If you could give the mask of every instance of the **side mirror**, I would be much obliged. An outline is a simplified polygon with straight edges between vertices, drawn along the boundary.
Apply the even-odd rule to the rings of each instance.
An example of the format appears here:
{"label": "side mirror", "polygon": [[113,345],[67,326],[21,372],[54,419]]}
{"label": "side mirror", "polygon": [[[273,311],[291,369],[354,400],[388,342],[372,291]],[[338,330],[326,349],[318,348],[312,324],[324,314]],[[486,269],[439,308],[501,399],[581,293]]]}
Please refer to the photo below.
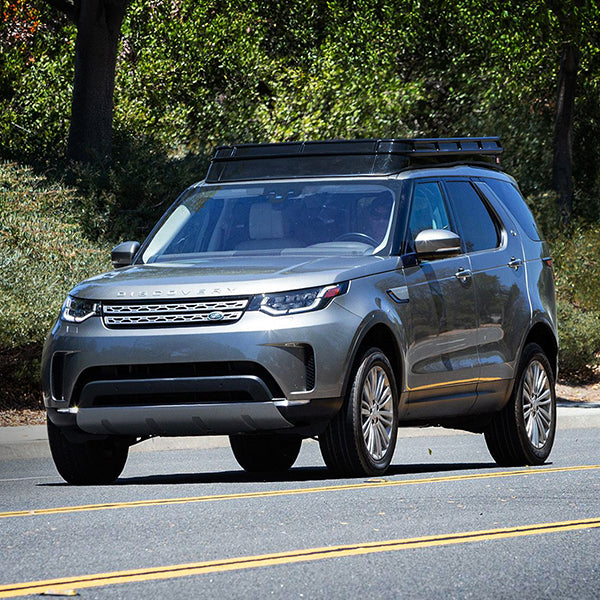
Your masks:
{"label": "side mirror", "polygon": [[455,255],[461,253],[461,240],[459,235],[451,231],[443,229],[434,230],[432,229],[427,229],[419,232],[415,239],[415,249],[416,253],[419,257],[432,259],[445,257]]}
{"label": "side mirror", "polygon": [[125,241],[113,248],[111,252],[111,261],[114,268],[118,268],[131,265],[135,256],[140,248],[140,243],[136,241]]}

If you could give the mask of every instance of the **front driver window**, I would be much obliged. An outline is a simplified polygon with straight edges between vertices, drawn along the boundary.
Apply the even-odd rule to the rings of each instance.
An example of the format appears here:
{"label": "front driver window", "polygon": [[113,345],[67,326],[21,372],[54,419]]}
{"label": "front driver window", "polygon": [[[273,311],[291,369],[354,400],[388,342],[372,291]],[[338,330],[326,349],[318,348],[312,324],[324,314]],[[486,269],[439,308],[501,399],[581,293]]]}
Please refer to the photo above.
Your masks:
{"label": "front driver window", "polygon": [[414,239],[419,232],[428,229],[451,229],[448,215],[439,184],[436,182],[425,182],[415,184],[409,224],[409,239],[414,249]]}

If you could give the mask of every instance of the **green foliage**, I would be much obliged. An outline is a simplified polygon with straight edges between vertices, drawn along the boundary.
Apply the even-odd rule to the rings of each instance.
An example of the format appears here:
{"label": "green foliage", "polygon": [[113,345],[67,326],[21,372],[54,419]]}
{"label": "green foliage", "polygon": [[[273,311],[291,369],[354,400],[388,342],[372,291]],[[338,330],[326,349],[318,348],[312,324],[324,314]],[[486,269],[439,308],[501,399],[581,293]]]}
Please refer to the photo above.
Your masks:
{"label": "green foliage", "polygon": [[83,234],[81,224],[82,197],[72,189],[37,175],[30,169],[7,163],[0,163],[0,297],[0,380],[4,383],[0,388],[0,408],[32,408],[40,406],[39,375],[42,344],[69,290],[79,281],[110,268],[109,250],[105,243],[92,243]]}
{"label": "green foliage", "polygon": [[[581,70],[574,137],[576,213],[590,221],[600,217],[600,146],[594,142],[600,132],[600,52],[597,3],[531,3],[470,0],[423,2],[408,0],[404,2],[320,0],[314,3],[261,0],[132,0],[122,30],[115,93],[115,154],[127,152],[132,139],[166,158],[198,156],[201,166],[217,143],[299,139],[420,135],[501,135],[506,149],[504,164],[517,177],[527,195],[549,191],[557,72],[563,42],[574,39],[579,43]],[[57,165],[63,155],[69,116],[75,30],[64,18],[40,1],[34,16],[40,23],[24,42],[14,43],[14,23],[0,23],[0,39],[8,41],[0,76],[0,151],[5,157]],[[117,185],[109,190],[121,202],[155,206],[156,195],[124,197]],[[19,23],[28,24],[32,17],[19,13]]]}
{"label": "green foliage", "polygon": [[159,218],[185,188],[202,178],[208,165],[208,157],[194,154],[181,157],[170,157],[162,147],[154,141],[143,136],[136,137],[117,131],[116,136],[117,143],[112,162],[109,166],[71,165],[67,173],[67,181],[78,189],[79,197],[79,222],[86,235],[92,239],[108,239],[115,243],[124,239],[143,240]]}
{"label": "green foliage", "polygon": [[40,159],[53,160],[64,152],[70,114],[75,32],[65,18],[42,3],[36,3],[35,7],[28,2],[8,2],[9,7],[16,7],[13,20],[0,20],[0,42],[2,46],[0,57],[0,157],[13,157],[31,161]]}
{"label": "green foliage", "polygon": [[598,364],[598,353],[600,346],[600,311],[583,311],[577,308],[570,302],[559,302],[558,309],[560,345],[559,363],[561,374],[570,376],[574,374],[585,375],[589,373],[592,367]]}
{"label": "green foliage", "polygon": [[584,371],[600,363],[600,225],[586,227],[578,226],[568,233],[557,234],[552,243],[557,286],[561,369],[571,373]]}
{"label": "green foliage", "polygon": [[78,220],[78,197],[73,190],[49,182],[43,177],[35,176],[31,170],[4,163],[0,165],[0,294],[3,300],[0,306],[0,350],[10,348],[42,343],[69,289],[80,280],[109,268],[108,248],[90,243],[83,235]]}
{"label": "green foliage", "polygon": [[545,237],[551,244],[557,291],[560,350],[559,359],[561,372],[568,375],[581,374],[589,374],[591,368],[600,364],[600,224],[586,225],[584,220],[567,228],[561,223],[554,193],[542,193],[528,198],[528,202]]}
{"label": "green foliage", "polygon": [[525,199],[534,216],[539,229],[545,239],[553,243],[560,239],[568,237],[567,229],[561,220],[560,212],[558,207],[556,193],[546,191],[530,194],[531,195],[524,194]]}
{"label": "green foliage", "polygon": [[596,225],[592,227],[576,227],[570,235],[558,237],[553,244],[557,274],[557,285],[560,291],[561,299],[567,301],[573,305],[587,311],[600,311],[600,226]]}
{"label": "green foliage", "polygon": [[274,62],[260,46],[267,20],[258,15],[252,3],[248,6],[239,2],[137,2],[131,5],[123,30],[123,42],[118,67],[117,86],[116,123],[155,138],[174,152],[191,150],[202,153],[220,142],[260,137],[260,128],[256,127],[255,110],[267,88],[266,80],[273,70]]}

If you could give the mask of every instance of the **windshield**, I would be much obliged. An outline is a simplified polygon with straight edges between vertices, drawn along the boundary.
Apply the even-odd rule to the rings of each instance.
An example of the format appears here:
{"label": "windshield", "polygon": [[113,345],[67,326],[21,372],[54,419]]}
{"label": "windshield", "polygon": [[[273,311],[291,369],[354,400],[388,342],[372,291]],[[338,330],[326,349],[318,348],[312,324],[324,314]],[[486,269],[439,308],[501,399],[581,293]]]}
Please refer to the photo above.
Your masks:
{"label": "windshield", "polygon": [[143,262],[186,260],[209,254],[361,254],[374,254],[386,247],[389,239],[394,205],[394,192],[385,183],[359,182],[346,183],[319,183],[281,182],[232,186],[200,185],[190,188],[170,211],[162,224],[147,244],[142,256]]}

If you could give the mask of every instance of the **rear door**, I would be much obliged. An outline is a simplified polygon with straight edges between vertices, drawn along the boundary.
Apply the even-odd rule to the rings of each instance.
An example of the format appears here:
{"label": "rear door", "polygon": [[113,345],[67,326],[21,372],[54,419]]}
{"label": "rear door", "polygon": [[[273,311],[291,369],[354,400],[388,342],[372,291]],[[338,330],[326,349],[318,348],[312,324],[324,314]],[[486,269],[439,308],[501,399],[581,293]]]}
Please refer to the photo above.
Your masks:
{"label": "rear door", "polygon": [[507,211],[498,203],[494,206],[485,195],[485,187],[467,179],[447,178],[444,183],[470,261],[476,301],[478,328],[478,354],[481,368],[476,412],[492,410],[501,403],[506,394],[516,366],[518,348],[528,321],[529,314],[522,246],[518,231]]}

